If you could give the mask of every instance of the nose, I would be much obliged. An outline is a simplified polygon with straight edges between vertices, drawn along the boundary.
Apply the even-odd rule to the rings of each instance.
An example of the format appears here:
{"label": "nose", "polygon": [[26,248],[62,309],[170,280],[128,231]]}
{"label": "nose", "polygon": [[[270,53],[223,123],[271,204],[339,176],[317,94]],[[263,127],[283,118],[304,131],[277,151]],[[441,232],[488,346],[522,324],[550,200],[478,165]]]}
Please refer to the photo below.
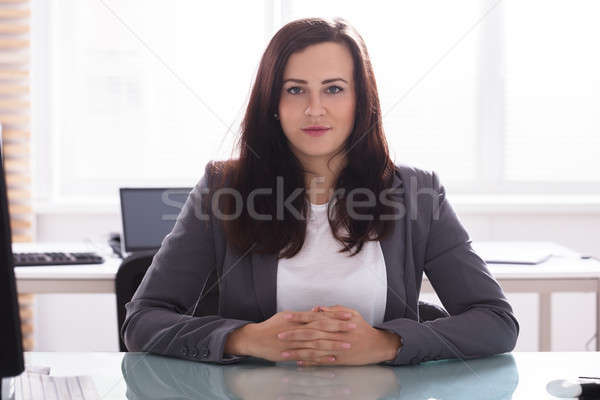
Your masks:
{"label": "nose", "polygon": [[320,99],[320,95],[317,91],[317,93],[313,93],[310,97],[309,101],[309,105],[305,111],[305,115],[310,116],[318,117],[319,116],[324,115],[325,111],[323,107],[322,106]]}

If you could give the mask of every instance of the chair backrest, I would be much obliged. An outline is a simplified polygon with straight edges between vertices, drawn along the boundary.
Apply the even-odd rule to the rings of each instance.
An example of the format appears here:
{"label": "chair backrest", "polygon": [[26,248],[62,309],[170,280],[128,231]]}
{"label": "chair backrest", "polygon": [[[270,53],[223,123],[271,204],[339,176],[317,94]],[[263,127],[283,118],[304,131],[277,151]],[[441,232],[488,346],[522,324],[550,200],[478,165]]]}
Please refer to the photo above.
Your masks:
{"label": "chair backrest", "polygon": [[120,333],[121,328],[124,322],[126,313],[125,304],[130,301],[141,282],[147,270],[151,264],[156,251],[147,251],[145,252],[137,252],[125,258],[120,265],[115,278],[115,285],[118,325],[119,348],[121,352],[126,352],[127,350]]}

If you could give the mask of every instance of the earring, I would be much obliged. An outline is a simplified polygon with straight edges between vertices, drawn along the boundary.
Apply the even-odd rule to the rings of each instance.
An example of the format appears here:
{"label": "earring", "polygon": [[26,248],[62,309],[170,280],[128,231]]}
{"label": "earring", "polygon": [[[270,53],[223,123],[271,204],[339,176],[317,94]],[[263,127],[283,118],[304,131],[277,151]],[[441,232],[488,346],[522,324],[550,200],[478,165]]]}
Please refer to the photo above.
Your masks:
{"label": "earring", "polygon": [[274,117],[275,119],[279,119],[279,117],[277,113],[274,113]]}

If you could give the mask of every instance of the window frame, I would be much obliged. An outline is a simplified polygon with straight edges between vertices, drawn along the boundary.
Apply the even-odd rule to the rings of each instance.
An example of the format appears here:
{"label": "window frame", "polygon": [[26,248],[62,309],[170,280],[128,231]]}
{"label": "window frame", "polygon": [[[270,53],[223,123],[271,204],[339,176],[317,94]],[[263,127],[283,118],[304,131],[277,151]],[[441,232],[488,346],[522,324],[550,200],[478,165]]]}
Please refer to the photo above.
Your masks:
{"label": "window frame", "polygon": [[[478,138],[478,168],[476,180],[465,183],[444,180],[444,171],[436,171],[449,191],[449,198],[455,198],[458,206],[474,212],[504,212],[508,210],[537,205],[548,211],[555,210],[574,212],[600,212],[600,181],[582,182],[520,182],[508,181],[503,178],[505,121],[504,108],[505,97],[503,81],[504,50],[503,31],[503,7],[500,3],[478,29],[482,29],[478,67],[487,74],[479,73],[477,122]],[[117,209],[118,201],[100,201],[84,196],[77,198],[61,199],[58,192],[59,172],[57,153],[58,134],[53,121],[53,104],[55,103],[51,65],[52,33],[52,1],[32,0],[31,49],[31,76],[32,119],[31,123],[32,137],[32,183],[34,211],[42,213],[63,212],[70,210],[80,213],[95,209],[102,213]],[[265,37],[267,41],[286,19],[287,12],[285,0],[264,0],[265,14]]]}

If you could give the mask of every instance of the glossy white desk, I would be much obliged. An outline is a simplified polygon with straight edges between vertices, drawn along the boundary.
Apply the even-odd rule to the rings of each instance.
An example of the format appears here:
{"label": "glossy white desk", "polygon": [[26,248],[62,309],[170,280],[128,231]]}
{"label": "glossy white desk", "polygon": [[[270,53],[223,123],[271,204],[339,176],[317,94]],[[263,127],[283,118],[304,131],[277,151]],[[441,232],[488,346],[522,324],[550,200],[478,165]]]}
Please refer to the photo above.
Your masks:
{"label": "glossy white desk", "polygon": [[[488,264],[490,271],[499,282],[506,293],[538,293],[540,298],[539,317],[540,324],[539,335],[539,351],[551,351],[551,294],[559,292],[592,292],[596,294],[596,333],[600,332],[600,262],[594,259],[581,259],[577,253],[562,246],[549,242],[535,242],[547,249],[554,255],[550,259],[539,265]],[[95,251],[105,258],[105,263],[96,265],[36,267],[17,267],[15,271],[18,291],[22,293],[114,293],[114,281],[121,259],[114,255],[108,245],[96,245],[77,243],[17,243],[12,246],[14,252],[41,251]],[[434,292],[425,275],[422,286],[422,292]],[[508,253],[515,242],[493,242],[499,246],[504,246]],[[596,334],[596,349],[600,351],[600,335]]]}
{"label": "glossy white desk", "polygon": [[122,260],[114,254],[108,245],[79,243],[14,243],[12,247],[14,252],[81,251],[96,252],[106,260],[103,264],[78,265],[66,266],[39,266],[15,267],[15,273],[18,292],[23,293],[115,293],[115,286],[114,282],[117,270]]}
{"label": "glossy white desk", "polygon": [[[551,298],[553,293],[567,292],[596,293],[596,350],[600,351],[600,289],[600,262],[594,259],[581,259],[579,254],[563,246],[547,242],[540,242],[541,246],[546,246],[553,255],[550,259],[540,264],[534,265],[499,264],[488,264],[489,270],[501,285],[505,293],[537,293],[539,297],[539,351],[551,351],[551,327],[552,303]],[[422,292],[433,292],[433,288],[425,277],[422,284]],[[498,242],[499,245],[507,245],[507,251],[510,251],[510,242]]]}
{"label": "glossy white desk", "polygon": [[418,365],[393,367],[380,365],[325,367],[296,367],[294,362],[273,363],[258,359],[251,359],[236,364],[222,365],[181,360],[140,353],[34,353],[25,354],[27,365],[51,366],[50,375],[91,375],[101,399],[189,399],[206,398],[217,399],[248,398],[273,399],[322,398],[328,397],[363,400],[384,398],[389,399],[496,399],[556,399],[546,392],[546,384],[553,379],[572,379],[582,376],[596,377],[600,372],[600,353],[591,352],[537,353],[517,352],[464,361],[456,359],[425,362]]}

